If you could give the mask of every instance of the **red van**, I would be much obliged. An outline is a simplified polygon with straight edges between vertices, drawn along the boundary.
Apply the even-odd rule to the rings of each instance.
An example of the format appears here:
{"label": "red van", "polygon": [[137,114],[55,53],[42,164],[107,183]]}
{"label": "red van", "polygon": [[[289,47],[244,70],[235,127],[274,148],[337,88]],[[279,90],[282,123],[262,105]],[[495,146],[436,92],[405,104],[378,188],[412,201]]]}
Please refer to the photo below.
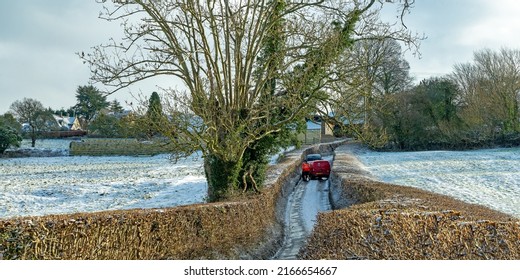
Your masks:
{"label": "red van", "polygon": [[329,161],[323,160],[320,154],[308,154],[306,159],[302,165],[302,178],[304,181],[308,181],[311,179],[320,179],[325,178],[326,181],[329,178],[331,169]]}

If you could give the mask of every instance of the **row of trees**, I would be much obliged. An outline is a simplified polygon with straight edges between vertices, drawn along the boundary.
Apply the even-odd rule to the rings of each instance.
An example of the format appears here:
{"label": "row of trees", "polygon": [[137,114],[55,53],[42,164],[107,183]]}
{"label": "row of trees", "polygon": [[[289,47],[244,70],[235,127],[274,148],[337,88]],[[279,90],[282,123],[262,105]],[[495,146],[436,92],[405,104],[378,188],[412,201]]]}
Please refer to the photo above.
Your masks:
{"label": "row of trees", "polygon": [[[22,133],[31,139],[32,147],[35,147],[36,139],[47,132],[66,129],[58,125],[54,115],[76,117],[81,120],[82,128],[86,130],[90,126],[93,121],[95,116],[100,114],[103,110],[120,113],[124,111],[122,107],[116,99],[112,102],[107,102],[106,97],[98,89],[91,85],[86,86],[79,86],[76,92],[77,104],[67,110],[63,109],[58,110],[54,110],[50,108],[45,108],[41,102],[32,98],[26,98],[13,102],[10,107],[10,113],[3,116],[0,125],[2,130],[2,134],[5,139],[18,139]],[[16,140],[15,142],[4,140],[2,146],[3,150],[12,145],[17,146]]]}
{"label": "row of trees", "polygon": [[[349,108],[358,108],[358,112],[363,112],[370,117],[365,118],[364,126],[358,131],[361,138],[374,147],[381,148],[392,148],[412,150],[438,148],[469,148],[493,145],[520,145],[520,114],[519,110],[520,94],[520,51],[504,48],[498,51],[486,49],[474,52],[474,61],[455,65],[453,73],[446,76],[427,79],[413,87],[405,78],[401,84],[401,88],[390,94],[381,94],[381,86],[385,83],[379,82],[369,90],[370,94],[369,101],[359,103]],[[357,94],[358,100],[365,96]],[[360,107],[368,103],[370,107]]]}
{"label": "row of trees", "polygon": [[37,100],[28,98],[14,102],[10,107],[11,112],[0,117],[0,154],[10,147],[18,147],[24,134],[32,140],[33,148],[37,138],[49,132],[64,129],[59,127],[54,116],[76,116],[81,119],[84,128],[88,128],[91,134],[98,137],[139,138],[149,138],[160,136],[161,127],[168,119],[163,110],[161,100],[157,92],[153,92],[147,104],[147,110],[143,112],[136,111],[132,112],[124,110],[117,100],[107,102],[106,97],[101,94],[99,90],[92,86],[79,86],[76,95],[78,103],[69,109],[53,110],[49,108],[44,108],[43,104]]}
{"label": "row of trees", "polygon": [[115,110],[112,105],[108,110],[104,110],[97,114],[89,126],[90,133],[96,136],[122,138],[127,138],[150,139],[156,137],[164,137],[164,133],[170,135],[172,131],[165,132],[163,127],[177,116],[167,116],[162,106],[161,98],[157,92],[153,92],[148,101],[144,100],[140,101],[140,105],[136,107],[134,111],[125,113],[121,110]]}

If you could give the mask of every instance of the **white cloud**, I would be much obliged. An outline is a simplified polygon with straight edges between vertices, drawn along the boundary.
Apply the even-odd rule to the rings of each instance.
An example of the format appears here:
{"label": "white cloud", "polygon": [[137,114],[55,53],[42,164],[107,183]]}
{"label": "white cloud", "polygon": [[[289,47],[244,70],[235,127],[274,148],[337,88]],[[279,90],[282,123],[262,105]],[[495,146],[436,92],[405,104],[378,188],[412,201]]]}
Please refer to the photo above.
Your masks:
{"label": "white cloud", "polygon": [[54,108],[69,107],[75,104],[75,91],[77,86],[86,84],[89,80],[89,70],[75,53],[83,51],[87,52],[93,46],[106,42],[111,37],[117,37],[122,35],[119,24],[110,24],[97,18],[102,6],[92,1],[65,1],[47,2],[26,0],[10,2],[4,6],[0,12],[0,25],[10,27],[0,29],[0,101],[0,114],[6,112],[12,102],[27,97],[34,98],[41,101],[45,106]]}
{"label": "white cloud", "polygon": [[416,1],[415,7],[409,16],[409,28],[425,33],[429,38],[422,42],[421,50],[422,56],[420,60],[409,55],[407,57],[411,66],[411,72],[421,79],[433,76],[440,76],[451,72],[455,64],[469,62],[473,59],[473,53],[483,48],[499,49],[501,47],[520,48],[520,39],[517,34],[520,29],[520,1],[512,0],[498,0],[494,1],[486,0],[437,0],[433,1]]}
{"label": "white cloud", "polygon": [[[83,51],[87,54],[91,47],[107,42],[110,37],[120,38],[122,33],[119,22],[108,23],[97,18],[102,6],[91,0],[73,0],[53,1],[26,0],[22,1],[6,1],[0,10],[0,79],[0,114],[6,111],[13,101],[27,97],[35,98],[54,108],[74,106],[76,88],[87,83],[89,79],[89,70],[74,53]],[[426,34],[429,38],[421,43],[422,60],[407,55],[413,73],[420,79],[430,76],[437,76],[449,73],[455,63],[471,62],[473,52],[485,47],[497,49],[503,46],[511,48],[520,48],[520,1],[516,0],[422,0],[415,3],[415,7],[406,18],[406,24],[411,30]],[[141,86],[144,95],[156,89],[155,84],[168,85],[170,80],[161,78],[159,82],[151,81]],[[114,96],[123,101],[132,99],[126,90]]]}
{"label": "white cloud", "polygon": [[469,46],[479,48],[488,48],[497,49],[501,47],[520,48],[520,38],[518,34],[520,30],[520,2],[508,0],[499,0],[497,1],[486,1],[485,8],[487,12],[476,24],[469,26],[465,26],[461,31],[457,43],[463,46]]}

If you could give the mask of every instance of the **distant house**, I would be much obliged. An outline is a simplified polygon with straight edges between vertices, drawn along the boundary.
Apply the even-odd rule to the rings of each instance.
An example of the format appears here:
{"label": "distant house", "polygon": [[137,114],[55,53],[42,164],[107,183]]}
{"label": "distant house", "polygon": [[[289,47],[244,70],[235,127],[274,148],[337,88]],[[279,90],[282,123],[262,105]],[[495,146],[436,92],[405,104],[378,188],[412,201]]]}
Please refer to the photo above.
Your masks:
{"label": "distant house", "polygon": [[[346,130],[344,129],[349,128],[354,129],[354,126],[358,128],[363,125],[363,120],[358,120],[350,121],[347,117],[342,117],[336,118],[336,121],[333,121],[329,118],[324,118],[319,115],[315,115],[312,119],[307,119],[306,124],[306,131],[297,136],[302,143],[307,145],[331,141],[338,137],[345,136]],[[334,113],[329,113],[329,117],[334,117]]]}
{"label": "distant house", "polygon": [[339,135],[344,135],[346,131],[345,129],[350,130],[359,130],[361,126],[363,126],[364,122],[362,118],[351,119],[347,117],[343,116],[336,116],[334,112],[329,113],[329,117],[335,119],[335,121],[329,120],[324,120],[322,123],[322,136],[333,136],[335,137]]}
{"label": "distant house", "polygon": [[82,130],[82,128],[79,121],[77,117],[64,117],[56,115],[53,115],[54,119],[55,119],[58,126],[61,130]]}
{"label": "distant house", "polygon": [[333,136],[334,134],[335,124],[326,121],[322,121],[321,124],[321,134],[324,135]]}
{"label": "distant house", "polygon": [[69,117],[68,120],[68,126],[70,130],[82,130],[82,128],[78,118],[76,117]]}

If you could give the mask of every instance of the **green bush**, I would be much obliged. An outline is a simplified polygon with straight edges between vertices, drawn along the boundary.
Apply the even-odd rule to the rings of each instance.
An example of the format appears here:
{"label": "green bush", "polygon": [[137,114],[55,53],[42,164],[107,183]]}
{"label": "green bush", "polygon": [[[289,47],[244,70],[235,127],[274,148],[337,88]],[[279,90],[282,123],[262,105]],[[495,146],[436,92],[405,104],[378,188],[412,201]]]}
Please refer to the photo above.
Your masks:
{"label": "green bush", "polygon": [[0,126],[0,154],[2,153],[8,148],[12,146],[17,147],[19,147],[22,140],[22,138],[20,134],[14,129],[10,127],[6,126]]}

